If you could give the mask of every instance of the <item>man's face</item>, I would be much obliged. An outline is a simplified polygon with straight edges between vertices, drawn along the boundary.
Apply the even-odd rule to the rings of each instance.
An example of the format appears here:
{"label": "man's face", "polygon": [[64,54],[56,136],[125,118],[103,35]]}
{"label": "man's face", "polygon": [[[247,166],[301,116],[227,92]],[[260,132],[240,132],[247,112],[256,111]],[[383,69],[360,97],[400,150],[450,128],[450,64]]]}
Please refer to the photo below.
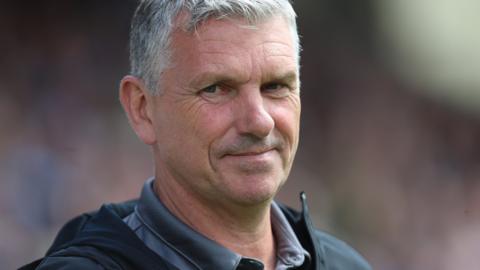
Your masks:
{"label": "man's face", "polygon": [[213,202],[227,201],[243,205],[251,205],[267,201],[274,196],[289,174],[298,143],[300,107],[298,72],[296,53],[290,29],[282,17],[277,17],[251,27],[243,20],[231,19],[209,20],[199,27],[194,34],[178,30],[172,34],[172,66],[162,74],[161,95],[153,97],[153,121],[156,137],[154,148],[157,178],[168,177],[192,195]]}

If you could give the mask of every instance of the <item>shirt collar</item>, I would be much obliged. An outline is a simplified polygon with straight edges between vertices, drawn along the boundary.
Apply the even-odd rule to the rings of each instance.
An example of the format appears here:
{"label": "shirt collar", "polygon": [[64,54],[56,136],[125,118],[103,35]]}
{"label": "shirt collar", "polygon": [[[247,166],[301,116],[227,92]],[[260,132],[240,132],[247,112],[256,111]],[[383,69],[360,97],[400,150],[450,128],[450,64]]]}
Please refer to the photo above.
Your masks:
{"label": "shirt collar", "polygon": [[[201,269],[235,269],[241,260],[242,256],[231,251],[212,240],[195,231],[177,218],[166,208],[153,191],[153,177],[144,184],[136,210],[142,221],[169,245],[186,259]],[[287,266],[297,266],[302,265],[305,260],[310,258],[308,253],[301,245],[287,220],[277,204],[273,201],[271,212],[273,231],[275,235],[277,243],[277,258],[282,265]],[[281,267],[278,269],[286,269]]]}
{"label": "shirt collar", "polygon": [[288,222],[285,216],[276,202],[272,202],[271,214],[272,226],[276,241],[277,247],[277,258],[278,260],[276,270],[282,269],[286,269],[292,267],[298,267],[304,264],[305,262],[310,260],[310,254],[303,248],[293,230],[291,226]]}

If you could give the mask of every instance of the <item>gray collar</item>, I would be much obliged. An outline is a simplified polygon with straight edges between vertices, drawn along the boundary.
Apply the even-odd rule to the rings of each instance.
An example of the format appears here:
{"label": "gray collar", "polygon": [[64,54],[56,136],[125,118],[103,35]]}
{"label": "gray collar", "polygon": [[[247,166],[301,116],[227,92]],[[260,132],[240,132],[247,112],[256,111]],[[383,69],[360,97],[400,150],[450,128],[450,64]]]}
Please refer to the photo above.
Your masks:
{"label": "gray collar", "polygon": [[[163,204],[158,198],[153,190],[153,178],[145,182],[136,210],[138,215],[143,222],[167,245],[178,252],[182,256],[200,269],[235,269],[242,259],[242,256],[231,251],[199,233],[194,230],[175,217]],[[277,267],[277,269],[286,269],[287,266],[298,266],[302,264],[305,259],[309,260],[309,254],[301,245],[286,218],[276,203],[272,203],[272,226],[277,242],[277,260],[286,267]]]}
{"label": "gray collar", "polygon": [[271,214],[272,226],[276,241],[277,257],[277,265],[276,270],[285,269],[292,267],[298,267],[302,265],[306,261],[304,260],[310,261],[310,254],[303,248],[293,230],[291,226],[288,222],[285,216],[276,202],[272,202]]}

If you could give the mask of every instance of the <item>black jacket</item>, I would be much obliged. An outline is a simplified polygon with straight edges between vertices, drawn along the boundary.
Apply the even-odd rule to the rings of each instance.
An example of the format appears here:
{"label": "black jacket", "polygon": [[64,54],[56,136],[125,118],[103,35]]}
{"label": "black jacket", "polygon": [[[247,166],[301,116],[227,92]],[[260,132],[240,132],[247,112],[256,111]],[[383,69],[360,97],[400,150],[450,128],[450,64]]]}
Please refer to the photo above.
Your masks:
{"label": "black jacket", "polygon": [[[162,258],[147,247],[123,221],[122,219],[133,211],[136,201],[131,201],[125,203],[104,205],[99,211],[82,215],[70,221],[62,228],[45,257],[20,268],[20,270],[40,269],[59,270],[96,269],[133,269],[138,270],[142,269],[179,270],[168,262],[168,258]],[[304,265],[301,269],[326,270],[367,270],[371,269],[367,262],[354,250],[346,244],[330,235],[314,229],[310,220],[304,194],[301,194],[303,211],[300,213],[281,204],[281,208],[296,234],[303,247],[309,252],[312,257],[310,265]],[[239,265],[237,269],[249,269]]]}

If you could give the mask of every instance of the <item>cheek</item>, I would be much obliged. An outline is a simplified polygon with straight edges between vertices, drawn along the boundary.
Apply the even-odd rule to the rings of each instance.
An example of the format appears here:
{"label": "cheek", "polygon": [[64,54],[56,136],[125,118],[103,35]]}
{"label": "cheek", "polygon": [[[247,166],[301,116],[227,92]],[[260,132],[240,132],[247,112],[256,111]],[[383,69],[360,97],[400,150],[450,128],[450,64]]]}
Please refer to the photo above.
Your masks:
{"label": "cheek", "polygon": [[196,138],[198,144],[199,142],[206,151],[210,151],[212,146],[215,142],[221,141],[225,135],[232,125],[231,110],[226,107],[220,107],[208,104],[201,107],[196,113],[193,117],[194,119],[193,129],[192,132]]}
{"label": "cheek", "polygon": [[155,126],[157,137],[157,146],[161,151],[161,155],[163,160],[178,159],[184,159],[190,162],[197,158],[193,156],[199,152],[198,149],[201,145],[198,140],[201,134],[197,134],[196,126],[200,118],[198,114],[194,113],[194,110],[188,110],[192,107],[187,107],[181,102],[169,99],[168,95],[161,103],[159,103],[155,112]]}
{"label": "cheek", "polygon": [[273,112],[275,120],[276,129],[284,139],[286,143],[285,147],[282,154],[283,166],[287,169],[287,174],[292,165],[298,145],[299,138],[300,120],[300,106],[297,106],[297,103],[288,103],[283,106],[277,106]]}
{"label": "cheek", "polygon": [[293,145],[293,148],[297,144],[300,124],[300,112],[301,108],[298,100],[286,100],[280,103],[273,106],[271,111],[273,116],[275,120],[275,124],[278,131],[287,139],[289,144]]}

